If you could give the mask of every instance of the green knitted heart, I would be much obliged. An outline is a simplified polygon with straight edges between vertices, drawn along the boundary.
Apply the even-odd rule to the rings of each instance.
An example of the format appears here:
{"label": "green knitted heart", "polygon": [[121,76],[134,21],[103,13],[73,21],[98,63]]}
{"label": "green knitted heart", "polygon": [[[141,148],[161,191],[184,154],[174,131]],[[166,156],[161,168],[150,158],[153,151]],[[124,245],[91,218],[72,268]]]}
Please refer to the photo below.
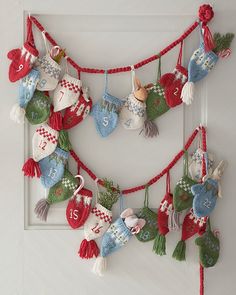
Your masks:
{"label": "green knitted heart", "polygon": [[146,224],[145,225],[138,234],[136,234],[137,239],[142,242],[147,242],[153,240],[156,236],[158,232],[157,227],[157,214],[147,207],[143,207],[145,208],[142,208],[138,215],[139,218],[142,218],[146,220]]}
{"label": "green knitted heart", "polygon": [[47,200],[48,203],[50,204],[63,201],[68,199],[72,196],[78,185],[78,179],[73,176],[69,171],[65,169],[64,175],[61,181],[60,181],[50,188]]}
{"label": "green knitted heart", "polygon": [[148,92],[148,96],[146,102],[146,107],[147,119],[151,121],[154,120],[166,112],[170,109],[166,102],[164,94],[164,89],[160,84],[159,82],[158,82],[154,84],[149,88],[147,88]]}
{"label": "green knitted heart", "polygon": [[187,176],[183,176],[177,183],[177,184],[175,187],[173,197],[173,202],[175,211],[180,212],[184,210],[192,207],[193,197],[193,195],[191,191],[191,186],[197,184],[197,182],[196,182]]}
{"label": "green knitted heart", "polygon": [[43,92],[36,90],[32,98],[27,105],[25,110],[26,114],[25,112],[26,117],[30,123],[34,125],[36,124],[40,124],[44,122],[49,118],[50,112],[50,104],[49,97],[46,96]]}
{"label": "green knitted heart", "polygon": [[203,267],[212,267],[217,263],[219,256],[220,248],[220,244],[219,240],[213,233],[209,228],[201,237],[196,238],[195,243],[195,244],[199,246],[199,252],[200,262]]}

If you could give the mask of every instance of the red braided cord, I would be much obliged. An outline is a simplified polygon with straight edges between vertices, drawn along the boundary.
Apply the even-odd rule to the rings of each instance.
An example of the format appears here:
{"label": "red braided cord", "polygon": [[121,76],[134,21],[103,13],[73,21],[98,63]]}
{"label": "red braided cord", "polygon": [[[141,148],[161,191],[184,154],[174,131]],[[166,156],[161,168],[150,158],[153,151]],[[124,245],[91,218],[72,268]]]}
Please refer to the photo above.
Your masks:
{"label": "red braided cord", "polygon": [[[194,29],[199,25],[198,21],[195,21],[181,36],[165,48],[158,54],[152,56],[135,64],[133,68],[137,69],[159,58],[164,55],[180,43],[191,34]],[[96,74],[102,74],[106,71],[103,69],[98,69],[82,67],[78,64],[73,61],[69,56],[67,60],[74,68],[81,72],[84,72]],[[54,40],[48,32],[46,32],[44,27],[42,25],[35,17],[31,16],[30,17],[30,18],[36,26],[41,32],[45,32],[45,35],[48,40],[53,46],[57,45],[56,41]],[[131,70],[131,66],[124,66],[126,67],[113,68],[108,70],[108,74],[112,74],[122,72],[126,72]]]}
{"label": "red braided cord", "polygon": [[[151,185],[155,183],[171,169],[184,154],[184,151],[188,149],[192,143],[199,131],[199,130],[203,128],[204,127],[197,127],[187,141],[185,145],[183,150],[180,151],[168,165],[167,167],[163,169],[160,173],[153,178],[146,183],[150,185]],[[78,164],[83,170],[87,172],[87,174],[94,180],[98,179],[97,178],[97,177],[80,159],[74,151],[75,150],[71,150],[70,153],[71,155]],[[126,194],[133,193],[137,191],[145,189],[146,185],[147,184],[145,184],[131,188],[122,190],[122,194]],[[99,178],[98,183],[103,186],[103,181]]]}

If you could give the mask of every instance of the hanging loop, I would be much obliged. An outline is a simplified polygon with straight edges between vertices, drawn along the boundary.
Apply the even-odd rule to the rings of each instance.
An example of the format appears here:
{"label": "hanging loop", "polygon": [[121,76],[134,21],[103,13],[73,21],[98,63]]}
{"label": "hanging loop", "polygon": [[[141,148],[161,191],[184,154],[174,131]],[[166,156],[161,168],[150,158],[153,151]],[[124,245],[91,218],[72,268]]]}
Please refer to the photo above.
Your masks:
{"label": "hanging loop", "polygon": [[161,77],[161,57],[160,53],[157,54],[158,58],[158,62],[157,77],[157,81],[159,81]]}
{"label": "hanging loop", "polygon": [[166,176],[166,194],[170,194],[170,175],[169,171],[167,171]]}
{"label": "hanging loop", "polygon": [[144,203],[144,207],[149,207],[149,186],[148,183],[145,187],[145,194]]}
{"label": "hanging loop", "polygon": [[180,44],[180,51],[179,52],[177,64],[180,65],[182,65],[182,59],[183,45],[183,41],[184,43],[183,39]]}

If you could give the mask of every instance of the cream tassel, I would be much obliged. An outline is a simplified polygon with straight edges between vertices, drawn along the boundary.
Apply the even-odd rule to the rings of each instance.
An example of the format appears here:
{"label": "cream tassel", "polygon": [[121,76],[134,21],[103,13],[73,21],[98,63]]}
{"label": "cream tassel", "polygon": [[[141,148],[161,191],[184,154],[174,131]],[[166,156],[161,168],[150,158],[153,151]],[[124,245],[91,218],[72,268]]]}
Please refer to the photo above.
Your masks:
{"label": "cream tassel", "polygon": [[103,276],[105,271],[106,271],[107,267],[107,262],[106,257],[99,256],[96,260],[93,267],[93,271],[96,275],[101,276]]}
{"label": "cream tassel", "polygon": [[194,98],[194,90],[195,86],[193,82],[186,82],[182,89],[181,96],[182,101],[187,105],[190,105],[192,102]]}
{"label": "cream tassel", "polygon": [[23,124],[24,123],[25,113],[25,109],[20,107],[17,103],[15,104],[14,104],[10,112],[10,119],[15,122],[19,124]]}

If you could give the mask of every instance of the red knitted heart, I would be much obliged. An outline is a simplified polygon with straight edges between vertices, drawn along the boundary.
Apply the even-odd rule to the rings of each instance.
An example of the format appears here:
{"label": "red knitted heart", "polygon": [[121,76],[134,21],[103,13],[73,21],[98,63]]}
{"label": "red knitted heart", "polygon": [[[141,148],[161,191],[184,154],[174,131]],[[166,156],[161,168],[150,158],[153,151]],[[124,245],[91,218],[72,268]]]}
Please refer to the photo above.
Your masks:
{"label": "red knitted heart", "polygon": [[91,98],[85,99],[83,95],[84,94],[81,94],[78,101],[73,105],[65,110],[63,121],[63,128],[65,129],[69,129],[80,123],[83,119],[85,119],[90,112],[90,111],[92,107],[92,102]]}

